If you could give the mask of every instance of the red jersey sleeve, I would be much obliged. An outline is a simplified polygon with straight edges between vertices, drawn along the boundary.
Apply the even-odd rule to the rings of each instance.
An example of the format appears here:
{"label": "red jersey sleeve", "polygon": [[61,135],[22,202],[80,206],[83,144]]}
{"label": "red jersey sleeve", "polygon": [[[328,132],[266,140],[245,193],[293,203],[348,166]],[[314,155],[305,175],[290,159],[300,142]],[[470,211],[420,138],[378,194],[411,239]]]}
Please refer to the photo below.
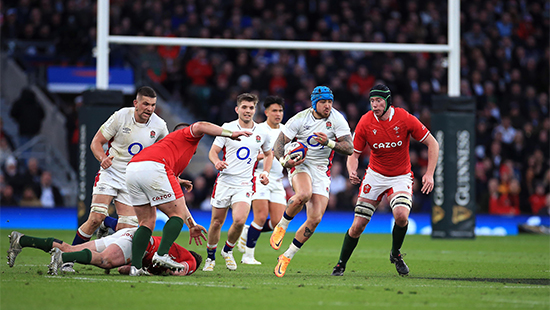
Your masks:
{"label": "red jersey sleeve", "polygon": [[366,133],[367,118],[367,114],[366,114],[361,117],[361,118],[357,125],[353,136],[353,140],[354,152],[358,153],[362,153],[365,148],[367,143],[366,136],[365,131]]}
{"label": "red jersey sleeve", "polygon": [[429,133],[429,131],[426,126],[421,123],[417,118],[417,117],[409,113],[407,120],[407,126],[408,126],[411,133],[411,136],[416,140],[420,142],[422,142],[428,137]]}

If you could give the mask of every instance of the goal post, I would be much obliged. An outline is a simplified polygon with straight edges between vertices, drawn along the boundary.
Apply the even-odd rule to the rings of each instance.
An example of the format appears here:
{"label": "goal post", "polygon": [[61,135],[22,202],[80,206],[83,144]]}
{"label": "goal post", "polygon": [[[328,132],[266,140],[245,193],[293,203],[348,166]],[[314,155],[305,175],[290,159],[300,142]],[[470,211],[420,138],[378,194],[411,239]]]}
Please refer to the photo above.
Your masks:
{"label": "goal post", "polygon": [[322,42],[267,40],[208,39],[202,38],[176,38],[132,36],[113,36],[109,34],[109,0],[98,0],[97,21],[97,59],[96,66],[97,72],[96,89],[108,89],[109,61],[108,63],[109,43],[133,45],[197,46],[202,47],[264,49],[309,50],[371,51],[376,52],[415,52],[448,53],[448,94],[451,98],[460,96],[460,0],[448,0],[448,44],[411,44],[389,43],[365,43],[343,42]]}

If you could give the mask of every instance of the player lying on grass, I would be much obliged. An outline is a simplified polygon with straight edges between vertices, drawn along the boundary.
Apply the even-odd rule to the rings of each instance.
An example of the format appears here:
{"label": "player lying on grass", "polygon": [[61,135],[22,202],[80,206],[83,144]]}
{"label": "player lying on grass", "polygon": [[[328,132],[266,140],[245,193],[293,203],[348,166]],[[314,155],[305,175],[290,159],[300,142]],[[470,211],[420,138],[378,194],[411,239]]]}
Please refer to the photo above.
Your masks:
{"label": "player lying on grass", "polygon": [[[51,260],[48,273],[56,276],[63,263],[70,262],[93,265],[105,269],[109,269],[119,267],[118,271],[122,274],[129,274],[132,257],[132,240],[137,227],[118,230],[115,234],[74,246],[54,238],[42,238],[27,236],[14,230],[9,236],[10,244],[7,257],[9,266],[13,268],[16,258],[23,248],[28,247],[36,248],[51,253]],[[146,271],[146,275],[176,275],[180,276],[189,275],[195,272],[202,262],[202,256],[195,252],[189,251],[176,243],[171,246],[169,254],[174,260],[184,266],[181,270],[173,271],[166,268],[154,266],[152,262],[153,255],[157,250],[161,241],[161,237],[153,236],[151,238],[142,261],[143,267]]]}

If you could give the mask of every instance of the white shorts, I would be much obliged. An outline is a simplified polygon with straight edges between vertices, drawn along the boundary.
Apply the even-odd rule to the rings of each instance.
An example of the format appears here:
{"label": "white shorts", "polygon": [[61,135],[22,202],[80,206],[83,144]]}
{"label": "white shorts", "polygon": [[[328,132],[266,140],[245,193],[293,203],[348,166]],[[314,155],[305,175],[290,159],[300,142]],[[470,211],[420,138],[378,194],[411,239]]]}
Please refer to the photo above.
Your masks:
{"label": "white shorts", "polygon": [[132,206],[132,201],[126,186],[125,173],[115,169],[111,166],[110,168],[106,169],[101,168],[96,175],[92,193],[94,195],[105,195],[115,197],[115,200],[127,205]]}
{"label": "white shorts", "polygon": [[328,176],[328,168],[325,166],[317,166],[306,164],[305,162],[289,170],[289,181],[292,187],[292,181],[294,176],[299,173],[305,172],[311,177],[312,181],[312,194],[318,194],[324,196],[328,198],[329,196],[331,180],[330,176]]}
{"label": "white shorts", "polygon": [[132,243],[133,237],[138,227],[134,227],[132,228],[127,228],[119,230],[113,234],[106,237],[95,240],[95,244],[97,252],[103,252],[106,248],[112,244],[118,245],[121,249],[124,255],[125,262],[130,264],[132,257]]}
{"label": "white shorts", "polygon": [[378,173],[369,168],[368,168],[361,184],[359,193],[359,197],[377,201],[381,201],[385,193],[389,196],[397,192],[407,192],[412,196],[413,175],[410,173],[403,175],[388,177]]}
{"label": "white shorts", "polygon": [[132,162],[128,164],[126,174],[126,183],[134,206],[149,204],[154,206],[173,201],[184,196],[179,183],[173,173],[167,171],[164,164],[151,161],[144,161],[142,162]]}
{"label": "white shorts", "polygon": [[211,205],[216,208],[227,208],[231,206],[237,202],[245,202],[250,205],[251,203],[251,198],[253,193],[251,188],[246,189],[246,188],[231,187],[221,184],[216,181],[213,190],[211,200]]}
{"label": "white shorts", "polygon": [[252,201],[257,200],[268,200],[271,202],[286,205],[287,201],[286,200],[286,192],[282,183],[282,179],[277,180],[273,180],[270,178],[268,185],[264,185],[260,182],[260,178],[256,178],[255,184],[254,193],[252,197]]}

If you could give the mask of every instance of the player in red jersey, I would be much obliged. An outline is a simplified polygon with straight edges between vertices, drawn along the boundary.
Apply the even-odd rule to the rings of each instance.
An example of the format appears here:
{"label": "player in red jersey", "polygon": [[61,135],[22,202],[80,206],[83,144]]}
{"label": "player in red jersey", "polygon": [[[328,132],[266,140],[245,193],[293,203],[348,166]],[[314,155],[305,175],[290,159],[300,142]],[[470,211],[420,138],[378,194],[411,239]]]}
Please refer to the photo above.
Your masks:
{"label": "player in red jersey", "polygon": [[[252,133],[248,131],[231,131],[207,122],[198,122],[191,125],[184,124],[176,126],[175,131],[168,135],[159,142],[135,155],[127,166],[127,177],[126,182],[140,226],[135,234],[132,250],[132,257],[143,257],[153,230],[155,226],[157,208],[169,217],[163,229],[163,238],[152,258],[154,264],[174,270],[182,270],[185,266],[173,260],[168,253],[171,246],[179,235],[184,223],[188,226],[190,233],[190,243],[194,239],[197,245],[202,243],[201,238],[206,239],[203,232],[207,232],[204,227],[195,223],[186,205],[181,188],[179,184],[178,177],[186,167],[194,154],[203,135],[222,136],[237,140],[242,136],[249,137]],[[130,272],[132,276],[147,274],[142,267],[142,261],[134,258]]]}
{"label": "player in red jersey", "polygon": [[[387,195],[395,221],[392,234],[392,249],[390,255],[390,262],[394,264],[399,274],[403,276],[409,274],[409,269],[403,260],[400,250],[407,231],[409,214],[412,207],[412,193],[413,177],[409,154],[409,142],[411,137],[428,146],[428,164],[426,172],[422,178],[422,193],[427,194],[433,190],[434,184],[433,176],[438,158],[439,144],[424,125],[414,116],[403,109],[391,106],[392,100],[390,89],[386,85],[378,84],[371,89],[369,97],[372,110],[362,116],[357,125],[354,136],[354,154],[348,157],[347,167],[351,184],[361,184],[356,206],[354,220],[344,239],[338,264],[333,268],[332,276],[342,276],[345,270],[346,264],[357,244],[360,236],[366,227],[383,196]],[[367,143],[371,149],[371,154],[369,164],[362,182],[357,175],[359,158]]]}
{"label": "player in red jersey", "polygon": [[[8,266],[13,267],[16,259],[23,249],[29,247],[40,249],[51,254],[48,274],[57,275],[63,263],[67,262],[93,265],[107,270],[118,267],[121,274],[129,274],[131,268],[129,264],[132,260],[131,251],[133,238],[137,227],[122,229],[107,237],[86,242],[78,245],[72,245],[55,238],[42,238],[30,236],[14,231],[9,235],[10,241],[10,246],[8,250]],[[143,266],[149,274],[160,275],[191,275],[200,265],[202,261],[202,256],[196,252],[190,251],[175,243],[171,246],[169,253],[175,261],[185,266],[182,270],[175,272],[163,267],[154,267],[152,261],[153,255],[157,250],[161,242],[161,237],[152,237],[147,247],[146,254],[142,261]]]}

